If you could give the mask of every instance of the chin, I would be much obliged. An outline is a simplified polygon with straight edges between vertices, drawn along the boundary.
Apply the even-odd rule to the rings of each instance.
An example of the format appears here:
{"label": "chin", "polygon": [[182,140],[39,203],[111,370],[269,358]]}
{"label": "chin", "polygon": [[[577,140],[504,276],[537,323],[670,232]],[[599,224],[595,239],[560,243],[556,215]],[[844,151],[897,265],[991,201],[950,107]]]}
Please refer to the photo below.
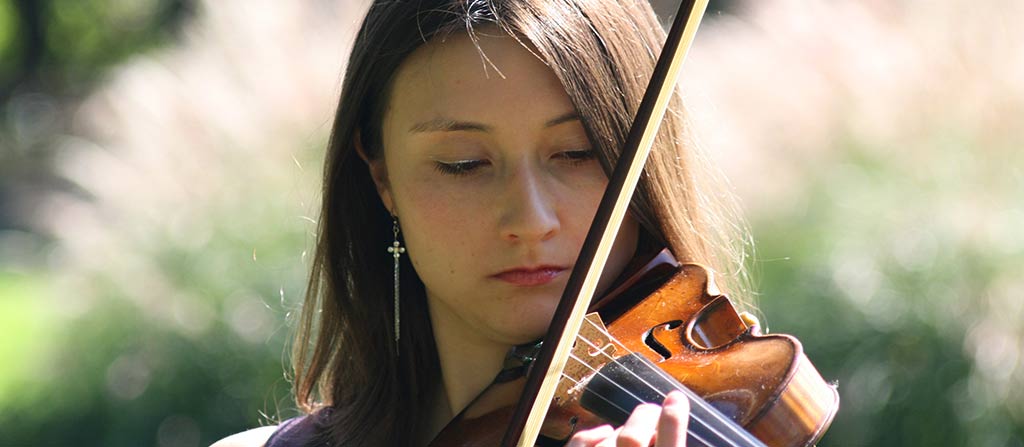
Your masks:
{"label": "chin", "polygon": [[509,336],[511,344],[518,345],[533,342],[543,338],[547,331],[557,305],[557,297],[553,300],[544,300],[538,303],[531,303],[532,305],[520,312],[510,312],[505,315],[516,315],[517,317],[503,322],[506,329],[504,332]]}

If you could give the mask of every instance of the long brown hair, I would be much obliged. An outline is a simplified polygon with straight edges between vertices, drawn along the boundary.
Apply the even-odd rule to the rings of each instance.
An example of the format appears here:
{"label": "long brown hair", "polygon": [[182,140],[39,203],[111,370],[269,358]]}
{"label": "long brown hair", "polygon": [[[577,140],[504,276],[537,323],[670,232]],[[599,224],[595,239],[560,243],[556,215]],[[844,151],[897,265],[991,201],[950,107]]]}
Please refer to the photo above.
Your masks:
{"label": "long brown hair", "polygon": [[[376,0],[362,25],[349,60],[326,157],[318,237],[307,294],[298,325],[292,354],[297,404],[307,412],[330,406],[321,418],[331,445],[411,445],[421,430],[440,381],[440,371],[424,290],[407,258],[401,260],[401,345],[392,340],[392,260],[384,250],[393,239],[391,217],[379,198],[365,162],[356,153],[357,138],[371,160],[382,155],[381,123],[388,104],[392,78],[406,57],[424,43],[451,33],[473,33],[482,26],[495,27],[518,39],[554,71],[573,103],[607,173],[615,162],[664,40],[664,33],[647,1],[636,0]],[[720,192],[707,189],[708,182],[696,174],[705,171],[688,126],[681,100],[674,98],[630,210],[641,224],[641,246],[667,246],[682,260],[700,262],[726,274],[726,287],[736,294],[745,291],[733,285],[743,278],[745,234],[736,223],[734,208],[722,205]]]}

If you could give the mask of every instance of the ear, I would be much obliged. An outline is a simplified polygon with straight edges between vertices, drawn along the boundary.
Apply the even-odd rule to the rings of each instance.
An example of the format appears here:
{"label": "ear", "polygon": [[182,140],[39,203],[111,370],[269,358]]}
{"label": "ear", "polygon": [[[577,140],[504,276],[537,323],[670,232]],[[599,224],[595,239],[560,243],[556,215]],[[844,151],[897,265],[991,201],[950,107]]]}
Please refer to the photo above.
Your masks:
{"label": "ear", "polygon": [[356,151],[359,156],[368,166],[372,179],[375,183],[376,189],[384,205],[393,216],[395,211],[386,167],[383,156],[379,156],[375,159],[370,159],[367,155],[361,140],[361,134],[357,132],[354,139],[354,146]]}

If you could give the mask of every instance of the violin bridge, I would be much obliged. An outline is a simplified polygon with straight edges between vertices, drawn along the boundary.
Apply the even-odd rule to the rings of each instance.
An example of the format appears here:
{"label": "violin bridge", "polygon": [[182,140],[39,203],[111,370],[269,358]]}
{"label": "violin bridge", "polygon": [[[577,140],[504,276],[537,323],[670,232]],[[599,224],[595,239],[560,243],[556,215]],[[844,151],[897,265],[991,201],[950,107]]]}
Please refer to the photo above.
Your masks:
{"label": "violin bridge", "polygon": [[553,403],[557,405],[567,402],[578,401],[585,385],[590,379],[603,366],[612,361],[618,356],[617,341],[612,338],[603,322],[597,313],[592,313],[585,316],[584,320],[563,372],[563,376],[558,385]]}

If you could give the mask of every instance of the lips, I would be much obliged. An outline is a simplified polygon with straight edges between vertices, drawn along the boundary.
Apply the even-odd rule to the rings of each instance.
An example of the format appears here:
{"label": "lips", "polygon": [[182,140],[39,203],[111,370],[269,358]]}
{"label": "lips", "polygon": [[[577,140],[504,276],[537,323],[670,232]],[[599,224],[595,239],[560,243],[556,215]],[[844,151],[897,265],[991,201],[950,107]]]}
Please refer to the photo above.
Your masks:
{"label": "lips", "polygon": [[521,268],[517,268],[504,271],[494,275],[492,277],[510,284],[523,287],[536,286],[547,284],[553,281],[560,275],[568,270],[566,267],[552,266],[539,266],[541,267]]}

